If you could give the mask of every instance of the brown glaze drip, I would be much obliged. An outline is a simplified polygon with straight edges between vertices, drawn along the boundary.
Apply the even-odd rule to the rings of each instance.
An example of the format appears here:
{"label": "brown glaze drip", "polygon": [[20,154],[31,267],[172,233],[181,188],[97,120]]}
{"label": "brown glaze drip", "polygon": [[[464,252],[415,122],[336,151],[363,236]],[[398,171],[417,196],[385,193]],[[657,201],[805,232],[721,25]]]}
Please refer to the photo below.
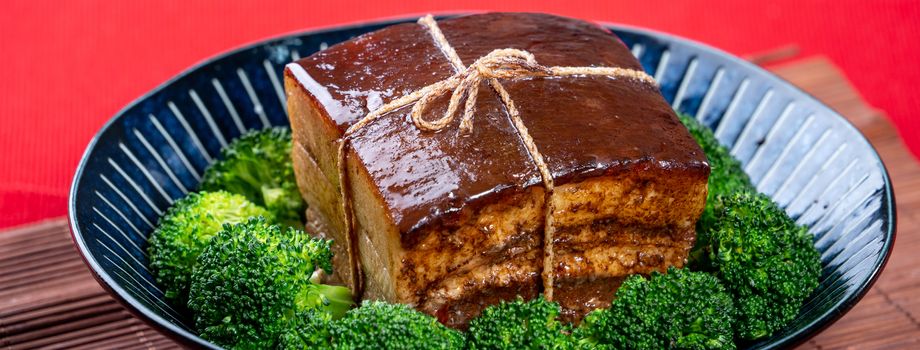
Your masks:
{"label": "brown glaze drip", "polygon": [[[511,124],[503,105],[488,86],[482,85],[478,99],[473,134],[460,136],[453,125],[439,132],[421,132],[411,124],[407,107],[357,131],[351,141],[349,157],[357,157],[365,165],[401,234],[403,246],[411,247],[413,234],[428,224],[444,221],[466,206],[474,206],[499,193],[523,189],[541,182],[539,174]],[[683,167],[709,172],[704,156],[657,90],[624,79],[573,77],[503,81],[558,185],[640,162],[663,168]],[[300,83],[324,106],[332,122],[342,131],[373,109],[393,99],[450,76],[454,71],[422,26],[413,23],[394,26],[342,43],[297,62],[314,81]],[[642,69],[626,48],[606,30],[582,21],[543,14],[493,13],[439,21],[439,26],[466,65],[497,48],[519,48],[533,53],[539,63],[548,66],[604,66]],[[442,115],[447,98],[442,98],[426,111],[429,120]]]}
{"label": "brown glaze drip", "polygon": [[559,318],[563,321],[573,323],[577,325],[586,314],[594,310],[609,308],[614,298],[616,290],[618,289],[626,277],[604,277],[606,278],[584,279],[558,279],[554,288],[556,289],[559,296],[555,301],[559,303],[562,308],[562,312]]}

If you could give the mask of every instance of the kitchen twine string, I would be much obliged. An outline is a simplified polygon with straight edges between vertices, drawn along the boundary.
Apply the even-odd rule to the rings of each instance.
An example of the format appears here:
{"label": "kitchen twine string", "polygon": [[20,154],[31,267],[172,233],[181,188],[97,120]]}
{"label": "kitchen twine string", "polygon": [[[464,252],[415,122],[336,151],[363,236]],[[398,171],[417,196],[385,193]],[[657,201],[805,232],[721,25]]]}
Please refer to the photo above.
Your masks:
{"label": "kitchen twine string", "polygon": [[[355,247],[353,235],[351,205],[345,189],[347,178],[345,159],[347,144],[354,133],[384,115],[414,103],[410,113],[411,119],[417,128],[424,131],[439,131],[450,125],[456,117],[462,99],[466,97],[458,130],[462,134],[472,133],[472,122],[480,84],[485,79],[498,95],[506,108],[519,135],[540,173],[548,196],[554,189],[553,179],[547,165],[522,120],[513,100],[498,80],[536,77],[587,76],[603,76],[632,79],[653,86],[658,86],[654,78],[643,71],[618,67],[596,67],[544,66],[538,63],[530,52],[512,48],[497,49],[478,59],[469,66],[465,66],[440,29],[431,14],[417,20],[430,33],[436,45],[453,66],[456,73],[445,79],[427,86],[389,102],[372,111],[348,128],[339,141],[338,150],[340,189],[342,197],[347,241],[351,253]],[[544,295],[549,300],[553,300],[552,250],[553,232],[551,203],[547,200],[545,209],[544,266],[543,273]],[[422,116],[432,101],[449,92],[451,93],[447,110],[439,119],[430,121]],[[349,254],[355,288],[359,286],[360,280],[354,254]]]}

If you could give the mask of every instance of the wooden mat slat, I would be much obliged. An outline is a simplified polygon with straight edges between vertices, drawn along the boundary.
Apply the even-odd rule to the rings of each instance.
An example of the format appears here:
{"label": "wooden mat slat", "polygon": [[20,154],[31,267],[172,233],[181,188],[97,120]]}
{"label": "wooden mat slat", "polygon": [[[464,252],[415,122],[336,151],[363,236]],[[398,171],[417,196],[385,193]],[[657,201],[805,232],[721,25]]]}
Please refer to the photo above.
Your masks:
{"label": "wooden mat slat", "polygon": [[100,295],[106,293],[87,272],[64,277],[58,280],[52,280],[21,288],[0,292],[0,317],[9,314],[33,308],[37,305],[45,305],[63,303],[79,300],[87,295]]}
{"label": "wooden mat slat", "polygon": [[95,294],[83,299],[71,300],[60,303],[47,303],[44,308],[36,308],[32,307],[20,309],[19,312],[14,312],[3,315],[5,324],[0,324],[0,327],[4,327],[21,322],[56,314],[60,314],[79,309],[99,305],[110,305],[111,298],[106,294]]}
{"label": "wooden mat slat", "polygon": [[44,310],[38,310],[31,312],[18,315],[19,317],[9,320],[9,325],[4,327],[4,331],[13,334],[19,334],[67,323],[69,320],[88,318],[108,314],[122,310],[120,305],[108,302],[111,300],[99,298],[92,304],[75,307],[75,304],[66,304]]}
{"label": "wooden mat slat", "polygon": [[92,328],[82,329],[69,334],[60,335],[58,339],[52,339],[48,344],[47,349],[69,349],[73,347],[84,345],[98,348],[102,346],[98,343],[114,338],[123,338],[117,343],[126,344],[132,344],[136,347],[143,346],[149,343],[148,334],[158,334],[154,332],[141,322],[131,318],[128,322],[119,322],[111,324],[102,324]]}
{"label": "wooden mat slat", "polygon": [[[100,334],[122,334],[126,332],[131,332],[139,330],[139,327],[145,327],[141,322],[124,313],[114,313],[92,320],[84,320],[77,322],[81,327],[66,330],[66,331],[54,333],[35,338],[30,338],[28,341],[19,343],[11,347],[12,349],[57,348],[67,348],[61,346],[68,344],[72,346],[83,344],[104,338],[99,337]],[[138,339],[139,344],[144,341]]]}
{"label": "wooden mat slat", "polygon": [[79,260],[70,259],[70,260],[49,266],[36,266],[35,269],[26,269],[20,270],[18,274],[13,274],[4,276],[0,276],[0,291],[26,286],[49,280],[55,280],[61,277],[72,275],[83,271],[85,265]]}
{"label": "wooden mat slat", "polygon": [[[178,345],[131,316],[96,283],[73,248],[66,221],[59,219],[44,222],[0,233],[0,349],[120,349],[124,348],[175,349]],[[888,166],[898,200],[899,233],[895,249],[886,269],[875,286],[857,306],[835,324],[800,347],[804,349],[832,349],[855,348],[888,349],[920,348],[920,271],[917,267],[920,259],[920,226],[920,164],[906,150],[896,132],[879,111],[868,106],[835,67],[824,58],[815,57],[771,69],[844,114],[871,140]]]}
{"label": "wooden mat slat", "polygon": [[20,259],[7,261],[0,260],[0,271],[11,274],[21,273],[29,269],[41,268],[42,267],[56,265],[60,263],[64,263],[72,260],[72,249],[61,249],[58,251],[49,251],[37,253],[32,256],[24,257]]}
{"label": "wooden mat slat", "polygon": [[37,239],[33,242],[21,242],[15,245],[12,245],[4,251],[0,250],[0,255],[1,253],[5,260],[12,260],[47,250],[54,249],[66,249],[73,245],[68,242],[61,242],[57,236],[50,236]]}
{"label": "wooden mat slat", "polygon": [[14,271],[18,267],[26,268],[36,263],[41,263],[50,259],[69,259],[73,251],[72,247],[64,246],[59,248],[49,247],[48,249],[40,251],[34,254],[13,259],[6,259],[0,258],[0,270],[10,269],[10,271]]}

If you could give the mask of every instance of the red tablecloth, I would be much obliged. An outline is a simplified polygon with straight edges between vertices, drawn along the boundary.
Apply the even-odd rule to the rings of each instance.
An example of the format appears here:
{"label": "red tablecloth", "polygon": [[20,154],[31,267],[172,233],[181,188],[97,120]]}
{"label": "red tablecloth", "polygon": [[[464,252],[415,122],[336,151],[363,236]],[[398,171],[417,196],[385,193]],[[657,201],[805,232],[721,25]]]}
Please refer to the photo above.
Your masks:
{"label": "red tablecloth", "polygon": [[67,193],[78,160],[91,137],[114,113],[135,98],[198,61],[244,43],[291,31],[399,15],[464,10],[541,11],[588,19],[625,23],[682,35],[740,55],[765,51],[789,44],[798,44],[804,55],[825,54],[839,65],[871,104],[887,111],[914,154],[920,154],[920,100],[914,94],[920,77],[920,3],[914,1],[802,1],[798,0],[750,1],[721,0],[704,3],[693,1],[548,1],[544,3],[522,0],[484,1],[436,1],[408,0],[361,2],[346,0],[322,1],[88,1],[0,0],[0,158],[0,228],[65,214]]}

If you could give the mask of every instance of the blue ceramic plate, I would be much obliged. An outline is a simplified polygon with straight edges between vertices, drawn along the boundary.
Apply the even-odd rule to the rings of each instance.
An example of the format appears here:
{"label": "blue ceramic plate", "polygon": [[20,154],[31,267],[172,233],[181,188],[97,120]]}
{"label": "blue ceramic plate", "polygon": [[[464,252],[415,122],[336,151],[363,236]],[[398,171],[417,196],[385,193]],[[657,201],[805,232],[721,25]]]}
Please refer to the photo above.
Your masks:
{"label": "blue ceramic plate", "polygon": [[[609,25],[660,84],[664,97],[679,111],[693,115],[709,127],[743,164],[760,191],[772,196],[797,222],[808,226],[822,255],[823,271],[820,286],[787,328],[760,342],[748,344],[750,348],[788,347],[803,341],[838,319],[866,293],[884,266],[895,238],[895,205],[890,181],[883,163],[867,140],[839,114],[777,77],[756,66],[718,50],[685,39],[641,29]],[[197,336],[188,314],[166,302],[147,267],[146,242],[160,215],[177,199],[196,188],[205,167],[217,157],[221,148],[245,131],[273,125],[287,125],[281,70],[286,63],[366,32],[412,18],[294,34],[250,45],[208,60],[175,77],[128,106],[108,122],[91,142],[76,172],[69,199],[69,213],[73,237],[83,257],[102,285],[135,314],[170,336],[193,346],[217,347]]]}

